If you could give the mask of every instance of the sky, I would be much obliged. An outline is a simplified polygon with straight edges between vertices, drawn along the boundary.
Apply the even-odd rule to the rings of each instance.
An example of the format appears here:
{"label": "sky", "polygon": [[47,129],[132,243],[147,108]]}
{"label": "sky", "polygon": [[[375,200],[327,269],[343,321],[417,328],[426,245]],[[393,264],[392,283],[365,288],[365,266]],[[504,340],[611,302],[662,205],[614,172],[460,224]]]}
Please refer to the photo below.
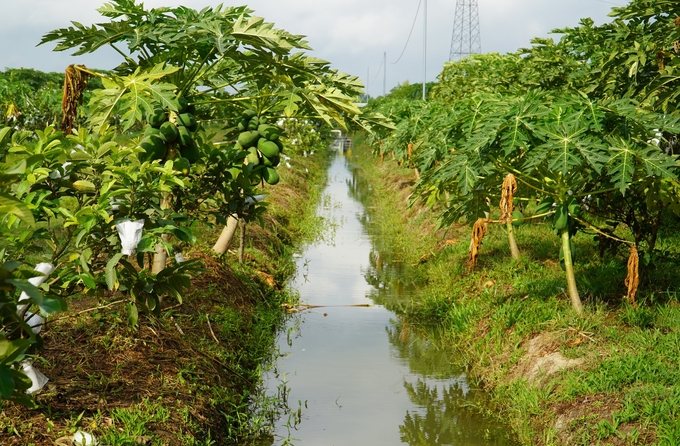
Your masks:
{"label": "sky", "polygon": [[[405,82],[420,83],[423,77],[423,6],[416,18],[419,2],[427,1],[427,81],[434,81],[449,57],[456,4],[455,0],[251,0],[246,3],[259,16],[294,34],[304,34],[313,50],[312,55],[329,61],[334,68],[360,77],[372,97]],[[72,20],[88,25],[105,20],[96,11],[106,0],[1,0],[0,39],[5,43],[0,54],[0,69],[25,67],[46,71],[61,71],[70,63],[81,63],[94,68],[109,69],[121,62],[120,56],[111,50],[103,50],[92,55],[73,57],[67,52],[52,52],[53,44],[36,47],[45,32],[68,26]],[[576,26],[581,18],[590,17],[598,24],[611,21],[607,15],[613,6],[626,4],[624,0],[478,0],[482,52],[508,53],[529,45],[532,37],[546,37],[552,29]],[[147,0],[143,3],[148,7],[184,5],[196,9],[219,4],[217,0]],[[243,5],[241,1],[225,0],[224,5]],[[385,52],[387,60],[386,74],[381,68]],[[413,35],[406,47],[407,37],[414,22]],[[404,49],[404,56],[394,64]]]}

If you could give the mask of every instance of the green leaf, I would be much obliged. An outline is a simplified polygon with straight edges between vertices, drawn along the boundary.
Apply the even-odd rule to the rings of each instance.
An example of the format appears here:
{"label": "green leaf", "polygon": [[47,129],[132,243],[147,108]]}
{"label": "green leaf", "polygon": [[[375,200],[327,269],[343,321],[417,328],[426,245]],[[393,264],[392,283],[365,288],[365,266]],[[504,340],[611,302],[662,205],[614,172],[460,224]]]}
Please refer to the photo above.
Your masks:
{"label": "green leaf", "polygon": [[127,307],[128,323],[133,326],[137,325],[139,316],[138,309],[137,305],[134,303],[130,303]]}
{"label": "green leaf", "polygon": [[632,181],[635,168],[634,162],[635,160],[635,152],[627,142],[623,140],[619,140],[616,146],[610,147],[609,151],[612,154],[607,164],[608,168],[608,172],[616,186],[624,196]]}
{"label": "green leaf", "polygon": [[46,314],[63,311],[67,309],[66,301],[64,299],[60,298],[45,297],[39,306],[42,311]]}
{"label": "green leaf", "polygon": [[96,283],[93,277],[88,274],[80,274],[79,276],[82,281],[83,281],[84,285],[91,289],[95,289],[96,287]]}
{"label": "green leaf", "polygon": [[138,68],[135,72],[127,76],[120,77],[113,75],[107,80],[103,80],[104,89],[95,90],[89,106],[93,109],[90,119],[93,128],[101,132],[108,127],[108,122],[116,112],[122,113],[123,130],[129,129],[134,123],[143,120],[144,112],[151,113],[156,103],[162,107],[177,110],[178,105],[175,95],[176,86],[172,84],[155,82],[160,79],[177,71],[178,67],[166,66],[158,64],[149,69],[143,71]]}
{"label": "green leaf", "polygon": [[43,296],[39,289],[32,284],[26,280],[12,279],[7,279],[6,282],[11,284],[17,287],[21,291],[26,293],[29,297],[32,302],[40,305],[43,300]]}
{"label": "green leaf", "polygon": [[0,365],[10,365],[22,359],[26,350],[32,343],[30,339],[18,339],[10,341],[3,335],[0,335]]}
{"label": "green leaf", "polygon": [[535,213],[538,215],[544,214],[550,211],[551,211],[554,201],[552,197],[547,197],[549,198],[544,198],[537,206]]}
{"label": "green leaf", "polygon": [[117,277],[117,271],[116,267],[119,261],[123,257],[123,253],[117,253],[107,262],[105,272],[105,278],[107,286],[110,291],[115,291],[119,285]]}
{"label": "green leaf", "polygon": [[3,399],[7,399],[14,393],[15,385],[13,375],[13,369],[8,365],[0,365],[0,395]]}
{"label": "green leaf", "polygon": [[9,195],[0,192],[0,214],[11,214],[16,216],[30,226],[35,226],[35,221],[33,215],[27,206],[19,200]]}

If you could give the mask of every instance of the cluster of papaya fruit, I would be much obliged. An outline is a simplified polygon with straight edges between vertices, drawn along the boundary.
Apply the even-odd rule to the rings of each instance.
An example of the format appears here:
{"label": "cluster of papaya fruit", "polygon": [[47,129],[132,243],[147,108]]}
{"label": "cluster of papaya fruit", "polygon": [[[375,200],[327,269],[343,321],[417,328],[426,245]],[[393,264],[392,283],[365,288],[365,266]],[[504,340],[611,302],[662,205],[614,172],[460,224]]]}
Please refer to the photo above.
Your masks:
{"label": "cluster of papaya fruit", "polygon": [[197,145],[191,134],[197,129],[197,122],[193,113],[195,108],[191,107],[185,98],[181,97],[178,99],[179,105],[178,112],[170,111],[157,106],[151,113],[147,113],[146,119],[148,124],[145,129],[143,138],[140,145],[146,152],[146,160],[165,160],[172,148],[177,148],[179,152],[175,154],[174,168],[188,175],[191,164],[195,163],[201,156]]}
{"label": "cluster of papaya fruit", "polygon": [[258,117],[256,111],[249,109],[244,111],[238,124],[238,129],[240,132],[234,149],[247,151],[246,164],[251,167],[252,171],[259,173],[260,178],[273,186],[279,182],[279,175],[275,168],[280,162],[280,154],[283,150],[284,146],[280,140],[281,129],[277,126],[268,124],[266,117]]}

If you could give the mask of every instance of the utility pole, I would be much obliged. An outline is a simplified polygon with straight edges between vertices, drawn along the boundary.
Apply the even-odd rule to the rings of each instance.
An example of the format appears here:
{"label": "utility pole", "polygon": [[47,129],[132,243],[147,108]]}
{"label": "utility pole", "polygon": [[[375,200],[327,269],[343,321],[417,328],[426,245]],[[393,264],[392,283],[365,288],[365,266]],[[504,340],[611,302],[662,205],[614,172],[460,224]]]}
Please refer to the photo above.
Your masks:
{"label": "utility pole", "polygon": [[471,54],[477,54],[481,53],[481,43],[479,19],[478,6],[478,0],[457,0],[454,19],[454,25],[449,60],[460,59],[467,57]]}
{"label": "utility pole", "polygon": [[422,100],[426,100],[426,74],[427,52],[427,0],[424,0],[423,28],[423,72],[422,95]]}
{"label": "utility pole", "polygon": [[384,59],[383,64],[384,70],[383,89],[383,96],[386,96],[386,70],[387,66],[386,51],[384,53]]}

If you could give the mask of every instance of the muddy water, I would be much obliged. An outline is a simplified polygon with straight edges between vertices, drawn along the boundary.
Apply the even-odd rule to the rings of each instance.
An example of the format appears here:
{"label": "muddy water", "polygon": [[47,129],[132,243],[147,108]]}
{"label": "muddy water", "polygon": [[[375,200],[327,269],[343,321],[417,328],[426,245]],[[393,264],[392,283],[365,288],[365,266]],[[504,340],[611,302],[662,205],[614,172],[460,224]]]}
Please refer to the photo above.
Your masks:
{"label": "muddy water", "polygon": [[284,376],[289,390],[288,403],[294,409],[300,406],[299,418],[284,417],[277,427],[275,444],[355,446],[370,445],[511,445],[506,427],[479,415],[480,394],[468,386],[464,375],[452,365],[452,353],[439,348],[434,331],[412,326],[389,310],[408,302],[414,295],[407,281],[399,281],[406,267],[390,261],[389,252],[379,252],[374,246],[390,246],[371,227],[370,220],[358,198],[369,191],[352,170],[347,159],[339,155],[330,166],[328,185],[318,212],[331,226],[325,240],[308,247],[298,258],[298,277],[291,286],[299,291],[302,303],[314,306],[294,316],[279,339],[280,356],[277,366],[278,372]]}

